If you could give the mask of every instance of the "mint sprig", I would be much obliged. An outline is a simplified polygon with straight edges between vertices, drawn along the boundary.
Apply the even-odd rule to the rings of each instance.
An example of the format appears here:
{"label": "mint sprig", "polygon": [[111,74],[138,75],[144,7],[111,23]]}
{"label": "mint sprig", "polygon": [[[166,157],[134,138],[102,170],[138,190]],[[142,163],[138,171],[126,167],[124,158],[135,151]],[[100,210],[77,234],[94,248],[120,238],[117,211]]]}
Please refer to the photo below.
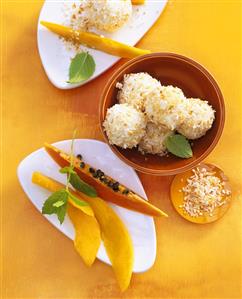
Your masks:
{"label": "mint sprig", "polygon": [[68,198],[71,198],[77,205],[82,206],[86,206],[89,204],[83,201],[76,197],[71,193],[69,189],[69,185],[72,185],[76,189],[82,192],[91,197],[96,197],[97,195],[96,190],[91,186],[82,181],[74,170],[73,156],[73,152],[74,140],[76,132],[74,132],[72,141],[71,146],[71,156],[70,165],[60,169],[60,173],[67,174],[67,180],[66,187],[51,194],[46,200],[43,205],[42,210],[42,214],[46,214],[50,215],[52,214],[56,214],[61,224],[62,224],[65,218],[66,213],[67,209]]}
{"label": "mint sprig", "polygon": [[79,83],[88,79],[92,76],[95,71],[95,66],[96,68],[95,62],[93,58],[90,54],[86,52],[82,52],[82,53],[75,54],[77,55],[71,60],[71,63],[69,69],[69,79],[68,83],[75,84],[75,83]]}
{"label": "mint sprig", "polygon": [[63,174],[68,174],[68,173],[72,174],[70,173],[75,173],[74,168],[74,167],[70,165],[71,166],[66,166],[60,169],[59,172]]}
{"label": "mint sprig", "polygon": [[167,137],[164,143],[167,148],[168,151],[173,154],[181,158],[191,158],[193,155],[192,149],[190,144],[189,142],[183,135],[179,134],[174,134],[176,135],[171,135]]}
{"label": "mint sprig", "polygon": [[85,194],[90,197],[97,197],[97,193],[94,187],[93,187],[86,183],[82,180],[80,178],[77,174],[78,173],[71,173],[70,178],[70,184],[77,190],[84,193]]}

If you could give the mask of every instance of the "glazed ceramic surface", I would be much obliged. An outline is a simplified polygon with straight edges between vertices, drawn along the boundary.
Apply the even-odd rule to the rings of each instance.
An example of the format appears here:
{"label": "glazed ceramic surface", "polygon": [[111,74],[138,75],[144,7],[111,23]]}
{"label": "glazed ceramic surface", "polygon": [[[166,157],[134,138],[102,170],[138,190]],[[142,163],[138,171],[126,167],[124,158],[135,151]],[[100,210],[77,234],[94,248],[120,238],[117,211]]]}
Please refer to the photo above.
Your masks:
{"label": "glazed ceramic surface", "polygon": [[126,163],[138,170],[145,173],[159,175],[172,175],[186,171],[190,169],[206,158],[216,145],[222,133],[225,119],[225,113],[224,100],[222,94],[218,85],[212,76],[203,66],[191,59],[174,53],[152,53],[129,61],[116,71],[109,81],[104,89],[100,105],[100,125],[104,136],[108,144],[108,139],[103,129],[102,124],[106,115],[107,109],[117,103],[117,92],[116,83],[122,81],[124,74],[142,72],[147,72],[152,76],[160,81],[162,85],[172,85],[181,88],[187,98],[199,98],[208,101],[215,111],[215,120],[211,129],[207,131],[206,135],[192,142],[193,157],[188,159],[182,159],[170,154],[169,157],[161,157],[157,155],[143,155],[136,149],[123,149],[116,146],[110,146],[114,153]]}

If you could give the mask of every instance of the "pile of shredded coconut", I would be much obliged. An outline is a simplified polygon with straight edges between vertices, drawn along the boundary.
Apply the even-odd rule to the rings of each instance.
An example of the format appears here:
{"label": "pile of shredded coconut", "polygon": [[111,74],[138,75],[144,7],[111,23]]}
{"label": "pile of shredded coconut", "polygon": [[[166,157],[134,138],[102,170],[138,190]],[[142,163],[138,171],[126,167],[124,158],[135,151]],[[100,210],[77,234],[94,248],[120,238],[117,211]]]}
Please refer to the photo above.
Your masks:
{"label": "pile of shredded coconut", "polygon": [[204,216],[208,215],[212,217],[216,208],[221,206],[226,203],[226,196],[230,196],[231,191],[224,189],[224,182],[222,182],[220,178],[215,175],[215,172],[208,171],[206,168],[197,168],[192,170],[193,171],[193,175],[187,179],[187,184],[181,191],[184,195],[184,203],[180,206],[184,211],[184,212],[193,217]]}

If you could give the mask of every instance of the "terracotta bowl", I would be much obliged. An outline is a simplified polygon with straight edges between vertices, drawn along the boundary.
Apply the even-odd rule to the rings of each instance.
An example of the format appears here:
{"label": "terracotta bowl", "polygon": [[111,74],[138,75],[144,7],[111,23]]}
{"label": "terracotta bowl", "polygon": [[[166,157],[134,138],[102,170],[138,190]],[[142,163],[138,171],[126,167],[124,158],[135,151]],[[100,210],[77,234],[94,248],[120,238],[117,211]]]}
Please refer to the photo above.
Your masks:
{"label": "terracotta bowl", "polygon": [[176,86],[182,89],[186,97],[206,99],[213,107],[216,111],[216,117],[212,127],[204,136],[197,140],[193,140],[193,157],[188,159],[183,159],[176,157],[171,154],[167,157],[160,157],[156,155],[142,155],[136,148],[132,149],[123,149],[116,146],[109,145],[113,152],[123,161],[137,170],[148,174],[163,175],[172,175],[186,171],[192,168],[207,157],[217,144],[223,130],[225,118],[225,110],[223,96],[217,83],[208,71],[201,65],[189,58],[177,54],[169,53],[154,53],[139,57],[129,61],[115,72],[105,87],[101,98],[100,109],[100,126],[107,143],[109,144],[108,139],[105,133],[102,125],[106,115],[107,109],[117,103],[117,89],[115,86],[117,82],[122,81],[124,74],[142,72],[147,72],[152,76],[160,81],[164,85],[171,85]]}

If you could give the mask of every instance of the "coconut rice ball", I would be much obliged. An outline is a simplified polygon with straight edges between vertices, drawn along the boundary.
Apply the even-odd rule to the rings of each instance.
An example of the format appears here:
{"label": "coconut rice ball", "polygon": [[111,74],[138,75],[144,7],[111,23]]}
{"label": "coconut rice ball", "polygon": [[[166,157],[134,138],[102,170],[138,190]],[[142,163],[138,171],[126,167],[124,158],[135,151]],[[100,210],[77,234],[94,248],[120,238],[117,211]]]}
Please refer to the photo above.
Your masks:
{"label": "coconut rice ball", "polygon": [[124,75],[123,83],[117,83],[116,87],[120,89],[117,96],[119,103],[126,103],[141,111],[144,111],[144,103],[147,98],[155,96],[158,97],[160,94],[161,85],[159,81],[148,74],[149,73],[142,72],[138,73],[133,73]]}
{"label": "coconut rice ball", "polygon": [[107,110],[106,118],[103,124],[105,130],[110,143],[122,147],[123,149],[136,147],[145,133],[146,123],[147,123],[145,115],[139,111],[132,107],[127,104],[116,104]]}
{"label": "coconut rice ball", "polygon": [[187,115],[186,117],[180,126],[178,126],[177,131],[184,136],[189,139],[196,139],[201,137],[206,134],[206,133],[212,126],[213,122],[215,118],[215,112],[212,107],[207,103],[209,102],[196,98],[188,98],[186,101],[186,105]]}
{"label": "coconut rice ball", "polygon": [[186,98],[185,97],[181,89],[177,87],[175,87],[171,86],[161,86],[161,92],[160,96],[155,96],[147,98],[145,105],[145,111],[147,115],[149,121],[153,122],[158,125],[162,125],[166,127],[171,130],[174,130],[183,120],[186,114],[184,102]]}
{"label": "coconut rice ball", "polygon": [[165,139],[169,136],[173,134],[173,131],[163,127],[164,126],[153,124],[155,123],[148,122],[146,129],[145,135],[144,135],[139,144],[138,150],[142,153],[144,154],[148,153],[152,154],[156,154],[160,156],[164,156],[167,153],[165,144],[164,143]]}
{"label": "coconut rice ball", "polygon": [[122,27],[128,20],[132,14],[132,5],[131,0],[88,0],[87,3],[88,19],[88,23],[98,29],[106,31],[111,32],[115,31]]}

